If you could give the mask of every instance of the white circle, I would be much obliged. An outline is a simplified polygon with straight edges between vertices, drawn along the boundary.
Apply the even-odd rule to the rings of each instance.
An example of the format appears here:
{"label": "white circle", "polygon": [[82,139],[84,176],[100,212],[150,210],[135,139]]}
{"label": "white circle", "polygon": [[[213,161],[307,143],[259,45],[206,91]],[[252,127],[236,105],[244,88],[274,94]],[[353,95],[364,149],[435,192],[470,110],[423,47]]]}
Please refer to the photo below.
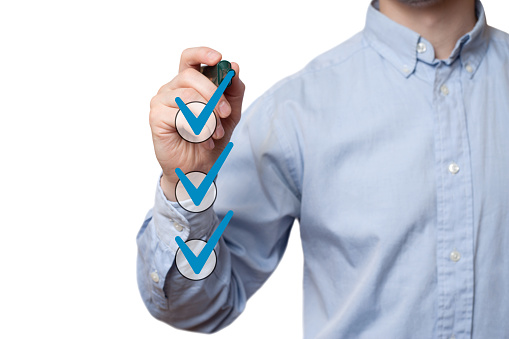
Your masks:
{"label": "white circle", "polygon": [[[217,257],[214,249],[211,254],[208,258],[204,265],[199,274],[194,273],[194,272],[185,256],[179,248],[177,251],[175,259],[176,266],[180,274],[187,278],[191,280],[201,280],[206,278],[214,271],[217,261]],[[198,256],[207,243],[202,240],[193,239],[185,242],[186,245],[188,246],[195,256]]]}
{"label": "white circle", "polygon": [[[207,140],[212,136],[215,131],[217,123],[216,117],[214,112],[211,113],[205,125],[201,131],[198,135],[195,134],[181,110],[178,110],[176,117],[175,124],[177,131],[182,138],[187,141],[193,143],[199,143],[203,142]],[[194,101],[186,104],[190,111],[197,117],[201,114],[206,104],[198,101]]]}
{"label": "white circle", "polygon": [[[206,210],[211,207],[215,200],[217,195],[217,191],[215,182],[210,186],[202,201],[201,201],[199,205],[195,205],[181,181],[179,180],[176,186],[176,191],[175,193],[177,201],[182,208],[190,212],[197,213],[202,212]],[[206,174],[197,171],[193,171],[186,174],[186,176],[191,182],[197,188],[202,182],[206,176]]]}

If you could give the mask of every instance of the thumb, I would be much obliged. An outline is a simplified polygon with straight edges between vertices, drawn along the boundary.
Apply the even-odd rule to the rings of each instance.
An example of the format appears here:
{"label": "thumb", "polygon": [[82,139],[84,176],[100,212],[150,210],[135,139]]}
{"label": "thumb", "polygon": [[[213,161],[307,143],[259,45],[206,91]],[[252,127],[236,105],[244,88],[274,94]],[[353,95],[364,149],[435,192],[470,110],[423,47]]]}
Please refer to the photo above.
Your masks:
{"label": "thumb", "polygon": [[235,76],[232,79],[231,85],[226,89],[224,93],[225,97],[231,105],[232,110],[231,117],[236,123],[240,120],[240,116],[242,107],[242,103],[244,95],[245,89],[245,85],[240,79],[239,75],[240,69],[238,64],[232,61],[232,68],[235,72]]}

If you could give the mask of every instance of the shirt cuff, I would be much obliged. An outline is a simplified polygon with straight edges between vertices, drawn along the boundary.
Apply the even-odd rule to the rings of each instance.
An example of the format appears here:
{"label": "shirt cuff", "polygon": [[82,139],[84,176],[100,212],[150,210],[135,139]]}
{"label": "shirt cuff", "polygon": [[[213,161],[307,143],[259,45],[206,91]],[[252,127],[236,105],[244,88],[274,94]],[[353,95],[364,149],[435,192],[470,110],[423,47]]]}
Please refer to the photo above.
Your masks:
{"label": "shirt cuff", "polygon": [[[190,239],[205,239],[210,233],[216,224],[218,219],[212,207],[202,212],[198,213],[189,212],[181,207],[178,202],[169,201],[164,194],[160,184],[160,177],[158,178],[156,192],[155,203],[153,210],[153,218],[156,231],[158,237],[164,244],[168,246],[173,253],[176,253],[178,246],[175,240],[175,236],[180,236],[184,242]],[[190,203],[192,204],[192,200],[181,202],[185,206]]]}

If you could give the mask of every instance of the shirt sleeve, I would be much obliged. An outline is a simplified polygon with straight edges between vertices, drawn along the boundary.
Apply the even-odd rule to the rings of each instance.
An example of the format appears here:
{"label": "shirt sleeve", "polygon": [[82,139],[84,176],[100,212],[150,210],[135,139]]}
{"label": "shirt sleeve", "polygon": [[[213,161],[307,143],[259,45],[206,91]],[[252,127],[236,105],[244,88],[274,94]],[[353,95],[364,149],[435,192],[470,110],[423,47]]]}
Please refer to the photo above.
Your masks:
{"label": "shirt sleeve", "polygon": [[[166,199],[158,182],[154,207],[147,215],[137,238],[138,249],[137,268],[138,284],[143,301],[151,314],[156,318],[178,328],[194,331],[212,333],[228,325],[243,311],[247,300],[266,280],[276,268],[285,250],[293,221],[299,217],[300,197],[297,173],[295,166],[297,150],[286,135],[282,119],[278,115],[271,96],[266,95],[255,102],[244,114],[232,137],[234,146],[216,179],[217,197],[213,207],[201,213],[190,213]],[[174,266],[175,253],[178,247],[174,239],[178,235],[185,241],[189,239],[202,239],[206,241],[229,210],[234,212],[233,216],[216,246],[217,264],[212,274],[203,280],[195,281],[183,277]]]}

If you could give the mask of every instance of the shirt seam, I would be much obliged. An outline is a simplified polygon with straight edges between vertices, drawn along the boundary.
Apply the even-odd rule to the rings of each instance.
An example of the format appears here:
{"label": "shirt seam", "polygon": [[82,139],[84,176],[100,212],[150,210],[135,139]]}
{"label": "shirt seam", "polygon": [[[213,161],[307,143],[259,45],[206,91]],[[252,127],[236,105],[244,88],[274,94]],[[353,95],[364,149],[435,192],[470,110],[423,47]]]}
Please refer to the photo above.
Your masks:
{"label": "shirt seam", "polygon": [[[283,154],[287,168],[294,185],[297,189],[296,196],[300,202],[301,199],[302,186],[301,187],[297,172],[297,167],[294,163],[298,157],[297,155],[290,145],[289,139],[286,132],[286,129],[278,124],[272,124],[276,130],[275,140],[276,139],[280,147],[283,151]],[[271,103],[272,107],[276,107],[274,106],[275,100],[273,93],[268,94],[267,100]],[[274,109],[269,111],[269,115],[272,119],[274,116]],[[289,190],[293,193],[293,190]]]}

